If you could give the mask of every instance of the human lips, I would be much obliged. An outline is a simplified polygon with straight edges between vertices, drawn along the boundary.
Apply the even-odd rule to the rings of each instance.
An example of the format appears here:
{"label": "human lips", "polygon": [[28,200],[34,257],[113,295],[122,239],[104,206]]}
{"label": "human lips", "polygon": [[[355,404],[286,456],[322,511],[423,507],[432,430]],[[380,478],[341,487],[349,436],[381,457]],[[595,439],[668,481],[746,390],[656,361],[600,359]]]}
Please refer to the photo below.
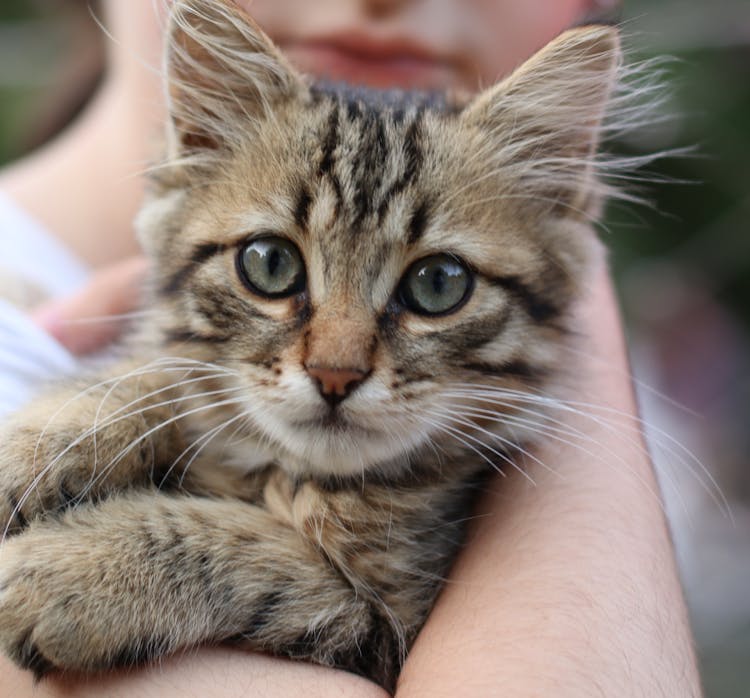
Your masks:
{"label": "human lips", "polygon": [[298,39],[280,43],[291,58],[302,70],[323,78],[378,87],[397,87],[432,89],[441,89],[451,86],[455,81],[455,66],[451,60],[410,39],[400,38],[378,39],[365,35],[349,32],[326,37]]}

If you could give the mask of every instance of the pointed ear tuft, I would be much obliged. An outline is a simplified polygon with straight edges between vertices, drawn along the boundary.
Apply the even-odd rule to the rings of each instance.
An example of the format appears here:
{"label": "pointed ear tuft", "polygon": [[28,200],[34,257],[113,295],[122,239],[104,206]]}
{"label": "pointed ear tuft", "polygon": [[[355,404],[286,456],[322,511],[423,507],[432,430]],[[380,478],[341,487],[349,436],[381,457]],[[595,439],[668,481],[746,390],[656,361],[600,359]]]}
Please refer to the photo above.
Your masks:
{"label": "pointed ear tuft", "polygon": [[558,204],[557,208],[571,211],[584,205],[595,182],[593,175],[595,154],[603,129],[603,121],[609,100],[616,83],[622,57],[618,32],[611,26],[588,26],[567,31],[549,44],[521,66],[505,80],[480,94],[463,112],[464,124],[483,130],[494,153],[494,164],[515,179],[531,194],[536,193],[539,200]]}
{"label": "pointed ear tuft", "polygon": [[306,89],[303,81],[257,24],[230,0],[175,0],[169,18],[167,47],[165,58],[170,116],[169,155],[175,157],[232,148],[242,132],[246,133],[252,122],[267,117],[275,101],[295,95]]}

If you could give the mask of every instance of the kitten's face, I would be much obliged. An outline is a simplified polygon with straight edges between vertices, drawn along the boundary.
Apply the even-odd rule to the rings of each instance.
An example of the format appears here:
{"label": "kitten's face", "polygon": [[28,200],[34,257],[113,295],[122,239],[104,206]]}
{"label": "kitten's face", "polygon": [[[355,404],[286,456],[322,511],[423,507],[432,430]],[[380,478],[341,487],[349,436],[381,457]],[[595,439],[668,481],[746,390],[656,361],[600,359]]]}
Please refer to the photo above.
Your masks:
{"label": "kitten's face", "polygon": [[[392,107],[382,95],[309,89],[294,75],[282,89],[276,71],[256,97],[242,97],[231,132],[215,130],[215,107],[205,123],[177,126],[181,154],[198,155],[197,164],[175,168],[141,218],[142,233],[158,262],[167,338],[175,352],[184,351],[235,370],[250,423],[292,467],[324,474],[353,474],[384,463],[402,462],[422,448],[471,443],[455,434],[472,431],[456,420],[455,409],[472,401],[473,408],[486,406],[463,394],[473,386],[537,391],[554,371],[568,304],[575,295],[592,239],[580,215],[589,195],[579,184],[563,183],[560,168],[569,160],[585,171],[579,155],[560,156],[549,142],[538,139],[539,122],[533,121],[533,140],[511,119],[504,134],[496,122],[509,119],[493,112],[501,98],[489,91],[463,109],[440,108],[412,98]],[[285,71],[289,69],[248,19],[231,13],[261,45],[253,50]],[[559,163],[545,178],[519,158],[529,148],[546,148],[545,159]],[[216,8],[216,3],[179,3],[188,18],[191,6]],[[206,61],[206,45],[192,54]],[[193,104],[180,118],[198,114]],[[575,148],[576,133],[565,147]]]}

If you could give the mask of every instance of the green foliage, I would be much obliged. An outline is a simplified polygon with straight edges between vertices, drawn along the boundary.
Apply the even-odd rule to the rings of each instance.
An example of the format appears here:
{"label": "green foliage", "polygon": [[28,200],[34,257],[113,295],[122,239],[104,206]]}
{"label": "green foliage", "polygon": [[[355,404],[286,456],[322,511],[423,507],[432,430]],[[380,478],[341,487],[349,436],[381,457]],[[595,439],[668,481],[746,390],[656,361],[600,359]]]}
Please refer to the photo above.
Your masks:
{"label": "green foliage", "polygon": [[712,290],[750,327],[750,238],[748,227],[750,216],[750,45],[722,48],[707,48],[683,52],[673,64],[671,81],[675,96],[667,108],[675,114],[674,123],[666,128],[657,147],[670,148],[684,146],[695,148],[691,155],[666,158],[649,168],[656,178],[667,180],[666,184],[646,187],[654,208],[637,210],[638,219],[614,210],[609,218],[616,269],[620,273],[642,257],[669,257],[674,263],[693,267],[712,280]]}

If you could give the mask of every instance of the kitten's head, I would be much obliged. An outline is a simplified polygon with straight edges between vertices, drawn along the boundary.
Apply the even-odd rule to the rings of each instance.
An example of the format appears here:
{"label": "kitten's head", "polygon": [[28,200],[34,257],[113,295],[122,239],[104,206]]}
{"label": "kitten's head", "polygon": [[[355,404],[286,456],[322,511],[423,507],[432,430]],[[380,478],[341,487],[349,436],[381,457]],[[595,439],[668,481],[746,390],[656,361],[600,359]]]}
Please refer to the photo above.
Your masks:
{"label": "kitten's head", "polygon": [[250,424],[295,467],[322,474],[349,474],[400,461],[427,447],[476,449],[477,428],[508,435],[491,415],[514,410],[509,398],[499,407],[499,395],[542,390],[560,363],[559,347],[566,330],[566,313],[583,282],[595,240],[589,225],[603,190],[594,173],[594,155],[604,111],[620,58],[616,30],[595,26],[566,32],[503,81],[461,105],[434,97],[314,86],[294,70],[258,27],[229,1],[181,0],[173,6],[167,64],[170,104],[169,161],[155,180],[153,194],[138,220],[142,240],[154,261],[162,328],[172,354],[188,353],[235,371]]}

